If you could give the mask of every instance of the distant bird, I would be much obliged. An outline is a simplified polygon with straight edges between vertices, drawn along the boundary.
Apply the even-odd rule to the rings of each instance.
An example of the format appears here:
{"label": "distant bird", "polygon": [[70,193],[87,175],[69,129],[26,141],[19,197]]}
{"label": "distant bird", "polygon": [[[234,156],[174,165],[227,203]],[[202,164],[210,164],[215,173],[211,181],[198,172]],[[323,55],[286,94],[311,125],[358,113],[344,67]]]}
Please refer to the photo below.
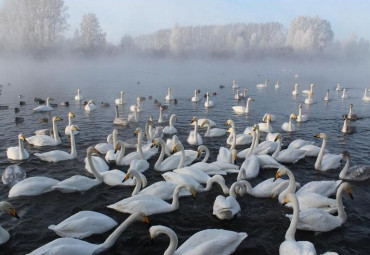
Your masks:
{"label": "distant bird", "polygon": [[68,101],[64,101],[59,104],[62,106],[69,106],[69,102]]}
{"label": "distant bird", "polygon": [[44,117],[45,118],[41,118],[39,119],[40,123],[48,123],[48,118]]}
{"label": "distant bird", "polygon": [[24,122],[24,118],[22,117],[15,117],[15,123],[18,124],[23,123]]}
{"label": "distant bird", "polygon": [[0,110],[5,110],[9,109],[9,106],[5,105],[1,105],[0,108]]}
{"label": "distant bird", "polygon": [[81,91],[79,88],[77,91],[77,94],[74,99],[77,101],[82,101],[84,98],[81,93]]}
{"label": "distant bird", "polygon": [[217,93],[215,92],[211,93],[214,95],[217,95]]}
{"label": "distant bird", "polygon": [[26,102],[25,101],[21,101],[18,103],[22,106],[26,104]]}
{"label": "distant bird", "polygon": [[16,113],[20,112],[20,108],[15,108],[14,111]]}
{"label": "distant bird", "polygon": [[225,88],[225,86],[223,85],[219,85],[220,90],[221,89]]}
{"label": "distant bird", "polygon": [[100,106],[104,108],[105,107],[110,107],[110,104],[105,102],[101,102]]}
{"label": "distant bird", "polygon": [[148,99],[151,100],[152,98],[152,96],[149,96]]}

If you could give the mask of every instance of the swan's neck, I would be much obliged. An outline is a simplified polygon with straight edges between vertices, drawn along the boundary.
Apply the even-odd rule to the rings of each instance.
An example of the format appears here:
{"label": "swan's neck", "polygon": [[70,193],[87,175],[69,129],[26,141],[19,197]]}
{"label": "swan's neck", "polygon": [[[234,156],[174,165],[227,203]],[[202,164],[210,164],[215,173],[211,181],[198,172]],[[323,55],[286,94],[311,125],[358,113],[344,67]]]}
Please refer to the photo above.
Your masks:
{"label": "swan's neck", "polygon": [[71,128],[73,126],[70,126],[70,135],[71,149],[71,156],[77,157],[77,152],[76,148],[75,137],[72,129]]}
{"label": "swan's neck", "polygon": [[256,136],[255,131],[253,131],[251,132],[252,138],[252,142],[249,148],[249,150],[247,150],[246,157],[246,158],[252,154],[255,146],[256,140]]}
{"label": "swan's neck", "polygon": [[367,89],[365,89],[364,93],[364,97],[367,97]]}
{"label": "swan's neck", "polygon": [[246,112],[249,113],[249,106],[250,100],[247,100],[246,107]]}
{"label": "swan's neck", "polygon": [[181,151],[181,157],[178,167],[178,169],[183,168],[185,157],[185,152],[183,147],[181,146],[179,146]]}
{"label": "swan's neck", "polygon": [[139,132],[138,137],[138,146],[137,144],[138,148],[137,149],[141,160],[145,160],[145,159],[142,148],[142,132]]}
{"label": "swan's neck", "polygon": [[121,93],[121,98],[120,96],[121,102],[122,105],[123,103],[123,93]]}
{"label": "swan's neck", "polygon": [[116,118],[119,118],[118,105],[117,106],[116,104],[115,109]]}
{"label": "swan's neck", "polygon": [[205,152],[206,154],[203,160],[201,161],[204,163],[206,163],[209,157],[210,153],[208,148],[206,146],[205,148]]}
{"label": "swan's neck", "polygon": [[101,173],[97,171],[93,163],[92,156],[93,155],[89,154],[87,155],[87,159],[89,163],[91,170],[95,177],[99,182],[102,182],[103,180],[103,178],[101,174],[99,174]]}
{"label": "swan's neck", "polygon": [[153,128],[152,124],[148,124],[148,142],[152,141],[153,137]]}
{"label": "swan's neck", "polygon": [[287,170],[287,174],[289,178],[289,183],[287,187],[284,191],[280,193],[279,198],[284,199],[285,196],[290,193],[295,193],[296,189],[295,177],[294,177],[293,173],[289,170]]}
{"label": "swan's neck", "polygon": [[166,227],[166,228],[161,229],[161,232],[165,233],[170,239],[170,243],[168,247],[164,253],[164,255],[174,255],[176,248],[177,250],[178,243],[178,239],[176,233],[172,230]]}
{"label": "swan's neck", "polygon": [[347,117],[346,119],[345,117],[344,122],[342,129],[342,132],[346,133],[347,132],[348,122]]}
{"label": "swan's neck", "polygon": [[338,208],[338,215],[337,217],[343,221],[341,222],[345,222],[347,218],[347,215],[344,209],[342,197],[343,191],[344,191],[343,186],[340,186],[338,190],[337,189],[336,197]]}
{"label": "swan's neck", "polygon": [[232,124],[231,129],[232,127],[232,133],[231,131],[232,139],[232,144],[230,148],[230,150],[234,149],[236,146],[236,137],[235,124]]}
{"label": "swan's neck", "polygon": [[158,139],[158,141],[161,147],[161,151],[158,159],[155,164],[154,168],[157,169],[158,169],[160,165],[163,161],[165,153],[165,145],[163,140],[162,139]]}
{"label": "swan's neck", "polygon": [[257,147],[259,145],[260,137],[260,132],[258,128],[256,131],[256,134],[255,143],[254,147]]}
{"label": "swan's neck", "polygon": [[348,156],[346,156],[346,163],[345,165],[341,171],[339,175],[340,180],[341,179],[345,179],[349,168],[350,166],[350,157]]}
{"label": "swan's neck", "polygon": [[184,186],[177,186],[174,191],[173,196],[172,204],[170,205],[171,209],[171,211],[174,210],[178,209],[179,205],[179,193]]}
{"label": "swan's neck", "polygon": [[348,115],[349,118],[353,117],[352,116],[352,107],[350,107]]}
{"label": "swan's neck", "polygon": [[208,180],[205,188],[204,191],[210,191],[213,185],[213,183],[215,183],[219,184],[222,189],[224,194],[229,194],[230,190],[226,185],[224,180],[220,179],[224,177],[220,176],[214,175],[216,176],[214,176]]}
{"label": "swan's neck", "polygon": [[236,192],[236,187],[238,187],[244,191],[245,187],[240,183],[236,182],[235,183],[234,182],[230,188],[229,193],[230,197],[236,198],[237,197]]}
{"label": "swan's neck", "polygon": [[275,158],[278,156],[281,149],[282,144],[281,139],[280,137],[278,140],[278,144],[277,148],[273,154],[272,157]]}
{"label": "swan's neck", "polygon": [[116,164],[119,165],[119,163],[122,159],[124,157],[125,151],[125,147],[122,143],[121,146],[121,148],[119,152],[118,153],[116,161]]}
{"label": "swan's neck", "polygon": [[47,98],[46,102],[46,106],[50,107],[49,98]]}
{"label": "swan's neck", "polygon": [[252,188],[251,184],[247,181],[243,181],[243,185],[244,185],[248,194],[253,195],[255,194],[255,190]]}
{"label": "swan's neck", "polygon": [[296,83],[295,88],[295,92],[298,92],[298,87]]}
{"label": "swan's neck", "polygon": [[24,158],[24,143],[22,139],[19,139],[19,158],[22,159]]}
{"label": "swan's neck", "polygon": [[319,169],[321,168],[321,164],[323,157],[326,146],[327,140],[327,138],[323,138],[323,140],[321,148],[316,161],[315,164],[315,169]]}
{"label": "swan's neck", "polygon": [[207,93],[207,97],[206,100],[208,106],[209,103],[209,95]]}
{"label": "swan's neck", "polygon": [[57,143],[61,143],[60,137],[59,136],[57,124],[55,120],[53,120],[53,133],[54,139]]}
{"label": "swan's neck", "polygon": [[160,108],[159,119],[158,120],[159,122],[163,122],[163,117],[162,108]]}
{"label": "swan's neck", "polygon": [[137,195],[140,191],[142,185],[142,181],[140,177],[140,174],[136,171],[131,171],[131,174],[129,175],[132,175],[134,180],[135,180],[136,183],[132,195],[133,196]]}
{"label": "swan's neck", "polygon": [[299,112],[297,118],[297,119],[301,119],[302,117],[302,109],[303,108],[299,107]]}
{"label": "swan's neck", "polygon": [[117,132],[113,132],[112,137],[113,143],[113,147],[115,147],[117,142],[117,134],[118,130]]}
{"label": "swan's neck", "polygon": [[286,233],[285,238],[286,240],[291,241],[295,241],[295,235],[298,222],[299,218],[299,204],[296,196],[295,194],[292,196],[293,198],[291,202],[293,207],[293,216],[289,227]]}
{"label": "swan's neck", "polygon": [[170,118],[169,122],[169,126],[172,127],[173,127],[173,124],[174,116],[173,114]]}
{"label": "swan's neck", "polygon": [[72,124],[72,117],[70,116],[68,116],[68,125],[71,126]]}
{"label": "swan's neck", "polygon": [[211,125],[207,123],[207,129],[205,133],[205,137],[206,136],[210,135]]}

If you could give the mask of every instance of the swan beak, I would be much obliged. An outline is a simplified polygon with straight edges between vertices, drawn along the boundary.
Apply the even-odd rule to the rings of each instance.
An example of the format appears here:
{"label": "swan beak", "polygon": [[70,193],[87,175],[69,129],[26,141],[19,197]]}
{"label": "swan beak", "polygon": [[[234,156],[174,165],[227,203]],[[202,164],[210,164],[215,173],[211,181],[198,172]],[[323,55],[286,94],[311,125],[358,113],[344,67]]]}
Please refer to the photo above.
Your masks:
{"label": "swan beak", "polygon": [[143,220],[146,224],[150,224],[149,219],[147,216],[144,216]]}
{"label": "swan beak", "polygon": [[223,124],[225,125],[229,125],[229,121],[228,120]]}
{"label": "swan beak", "polygon": [[234,165],[236,165],[237,161],[237,156],[234,155],[233,157]]}
{"label": "swan beak", "polygon": [[10,209],[10,214],[14,217],[18,219],[20,218],[17,213],[15,209],[13,208]]}
{"label": "swan beak", "polygon": [[313,137],[320,138],[321,138],[321,135],[319,134]]}
{"label": "swan beak", "polygon": [[348,193],[352,200],[353,198],[354,200],[353,193],[353,192],[351,188],[349,190],[348,188]]}
{"label": "swan beak", "polygon": [[127,174],[126,175],[124,179],[123,182],[129,179],[130,178],[130,174],[129,173]]}
{"label": "swan beak", "polygon": [[24,135],[23,134],[20,138],[22,139],[20,140],[26,141],[26,139]]}
{"label": "swan beak", "polygon": [[277,174],[276,172],[275,177],[273,181],[274,182],[280,177],[278,172]]}
{"label": "swan beak", "polygon": [[94,148],[93,152],[99,155],[103,155],[95,148]]}
{"label": "swan beak", "polygon": [[157,142],[155,141],[153,141],[151,147],[152,148],[156,146],[157,146]]}
{"label": "swan beak", "polygon": [[273,195],[272,193],[270,196],[270,199],[274,199],[275,197],[274,193]]}
{"label": "swan beak", "polygon": [[287,197],[285,197],[282,205],[284,205],[284,206],[289,202]]}
{"label": "swan beak", "polygon": [[178,150],[177,151],[177,146],[174,146],[172,152],[173,153],[177,152]]}
{"label": "swan beak", "polygon": [[191,193],[192,196],[195,201],[196,199],[196,192],[194,189]]}
{"label": "swan beak", "polygon": [[138,133],[138,130],[135,130],[134,135],[134,137],[138,135],[139,131]]}
{"label": "swan beak", "polygon": [[197,158],[199,158],[201,154],[201,151],[199,150],[197,150]]}
{"label": "swan beak", "polygon": [[56,117],[57,122],[58,121],[62,121],[63,119],[59,117]]}
{"label": "swan beak", "polygon": [[280,134],[279,136],[278,134],[274,140],[275,143],[280,137]]}

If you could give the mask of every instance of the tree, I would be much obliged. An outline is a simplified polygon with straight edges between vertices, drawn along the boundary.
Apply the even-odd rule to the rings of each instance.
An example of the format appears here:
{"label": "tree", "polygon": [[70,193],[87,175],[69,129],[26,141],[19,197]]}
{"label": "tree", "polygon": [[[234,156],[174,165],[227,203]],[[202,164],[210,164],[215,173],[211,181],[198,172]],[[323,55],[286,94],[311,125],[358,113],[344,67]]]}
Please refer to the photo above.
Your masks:
{"label": "tree", "polygon": [[103,32],[100,26],[99,21],[95,14],[93,13],[83,14],[82,20],[80,24],[80,31],[81,47],[85,50],[90,51],[94,51],[101,50],[105,47],[106,43],[106,33]]}

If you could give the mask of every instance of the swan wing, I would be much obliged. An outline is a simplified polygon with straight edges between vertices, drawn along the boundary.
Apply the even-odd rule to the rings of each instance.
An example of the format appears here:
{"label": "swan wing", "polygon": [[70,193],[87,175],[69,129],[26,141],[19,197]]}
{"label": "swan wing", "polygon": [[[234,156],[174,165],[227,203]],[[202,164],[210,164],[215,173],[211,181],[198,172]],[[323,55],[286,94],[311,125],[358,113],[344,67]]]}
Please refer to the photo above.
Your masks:
{"label": "swan wing", "polygon": [[34,155],[38,157],[41,160],[51,162],[57,162],[65,160],[73,159],[73,158],[77,157],[77,155],[75,156],[71,154],[64,151],[58,150],[55,150],[51,151],[43,153],[35,153]]}
{"label": "swan wing", "polygon": [[39,176],[40,177],[31,177],[23,180],[19,182],[12,187],[9,192],[9,198],[23,196],[29,196],[38,195],[51,191],[53,186],[59,183],[59,181],[51,178]]}
{"label": "swan wing", "polygon": [[[109,167],[105,161],[101,158],[96,156],[92,156],[92,161],[94,166],[97,171],[101,172],[101,173],[109,170]],[[85,164],[85,168],[88,172],[92,174],[93,173],[91,169],[90,165],[87,159],[87,157],[86,156],[84,160]]]}
{"label": "swan wing", "polygon": [[273,182],[274,178],[270,178],[260,183],[253,188],[253,196],[262,198],[269,197],[270,197],[273,190],[276,186],[280,184],[283,180],[279,178],[274,181]]}
{"label": "swan wing", "polygon": [[26,138],[26,141],[30,144],[34,145],[35,146],[54,146],[60,144],[54,140],[55,139],[50,136],[44,135],[36,135],[34,136],[33,136]]}
{"label": "swan wing", "polygon": [[198,182],[201,183],[207,183],[207,182],[210,178],[210,176],[202,171],[194,168],[190,168],[187,167],[183,168],[182,168],[174,170],[173,172],[180,174],[189,176],[193,178]]}
{"label": "swan wing", "polygon": [[243,106],[233,106],[232,109],[237,113],[246,113],[246,108]]}
{"label": "swan wing", "polygon": [[335,194],[337,189],[342,182],[343,181],[339,180],[337,181],[312,181],[306,184],[302,187],[296,192],[297,196],[304,195],[302,194],[309,193],[316,193],[321,195],[327,197],[331,196]]}
{"label": "swan wing", "polygon": [[52,187],[52,190],[58,190],[64,193],[68,193],[80,191],[80,192],[88,190],[93,187],[101,183],[96,179],[89,178],[85,176],[77,175],[71,177],[60,182]]}
{"label": "swan wing", "polygon": [[138,195],[122,200],[112,205],[110,205],[107,207],[121,212],[128,213],[142,212],[147,216],[154,214],[159,213],[167,212],[171,210],[171,205],[159,198],[155,196],[147,195]]}
{"label": "swan wing", "polygon": [[312,145],[315,143],[313,142],[301,139],[296,139],[298,140],[295,140],[289,144],[288,149],[299,149],[304,146],[307,145]]}
{"label": "swan wing", "polygon": [[324,154],[321,164],[321,166],[320,170],[326,171],[326,170],[339,168],[340,167],[341,155],[337,154],[331,154],[327,153],[329,154]]}
{"label": "swan wing", "polygon": [[167,172],[163,174],[162,175],[162,176],[166,181],[177,184],[178,185],[187,185],[194,186],[196,190],[200,189],[201,187],[200,183],[198,182],[193,178],[187,175],[184,175],[173,172]]}
{"label": "swan wing", "polygon": [[257,177],[259,173],[260,165],[258,158],[254,155],[249,155],[242,164],[239,171],[244,171],[244,178],[247,179],[253,178]]}
{"label": "swan wing", "polygon": [[311,242],[305,241],[299,241],[299,242],[287,240],[282,243],[281,244],[279,248],[279,254],[282,255],[315,255],[317,254],[313,244]]}
{"label": "swan wing", "polygon": [[[173,198],[173,193],[175,189],[177,186],[177,184],[172,183],[165,181],[161,181],[153,184],[139,192],[139,194],[156,196],[164,200],[168,200]],[[181,189],[180,194],[179,192],[179,197],[185,196],[189,196],[192,194],[186,189]]]}
{"label": "swan wing", "polygon": [[59,238],[52,241],[42,246],[26,255],[72,255],[70,254],[77,255],[92,255],[96,249],[97,249],[101,246],[93,244],[84,241],[72,238]]}
{"label": "swan wing", "polygon": [[280,151],[277,157],[275,158],[278,162],[283,163],[295,163],[301,159],[302,159],[305,157],[306,151],[298,149],[287,149]]}
{"label": "swan wing", "polygon": [[206,136],[211,137],[218,137],[222,136],[226,134],[226,130],[224,129],[218,128],[214,128],[210,130],[210,134]]}

